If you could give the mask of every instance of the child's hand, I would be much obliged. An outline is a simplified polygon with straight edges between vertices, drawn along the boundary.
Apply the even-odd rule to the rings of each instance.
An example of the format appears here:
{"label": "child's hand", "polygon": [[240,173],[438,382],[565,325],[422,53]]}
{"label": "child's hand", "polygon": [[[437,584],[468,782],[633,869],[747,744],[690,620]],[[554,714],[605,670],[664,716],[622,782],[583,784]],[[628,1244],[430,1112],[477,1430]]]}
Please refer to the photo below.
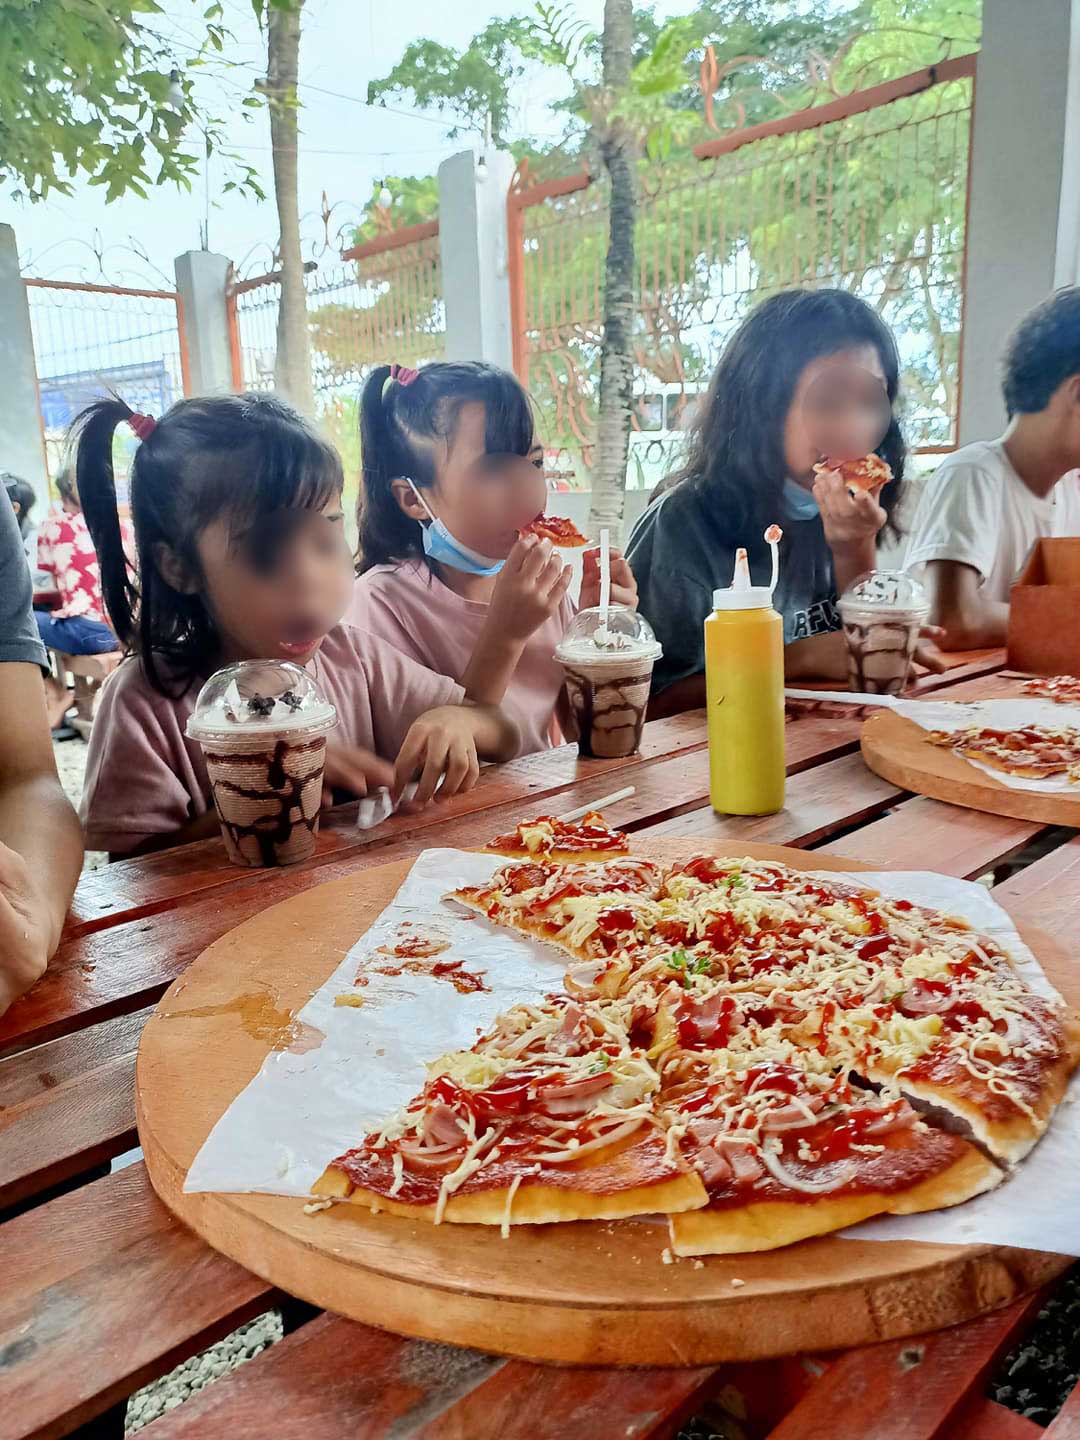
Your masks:
{"label": "child's hand", "polygon": [[0,1014],[4,1013],[13,1001],[29,989],[45,972],[49,954],[47,910],[38,899],[30,869],[20,854],[0,843]]}
{"label": "child's hand", "polygon": [[504,638],[520,642],[526,641],[543,623],[557,612],[567,592],[572,576],[571,567],[563,565],[561,558],[548,541],[527,535],[519,537],[497,579],[492,598],[490,612]]}
{"label": "child's hand", "polygon": [[913,656],[914,663],[933,673],[943,673],[949,668],[948,664],[939,647],[940,642],[945,636],[945,629],[939,626],[927,625],[920,628],[918,641]]}
{"label": "child's hand", "polygon": [[332,803],[331,794],[332,788],[345,789],[358,796],[366,796],[372,788],[393,786],[394,770],[390,764],[366,749],[345,745],[339,741],[327,740],[324,779],[324,806]]}
{"label": "child's hand", "polygon": [[813,488],[813,494],[819,505],[827,541],[833,550],[859,545],[874,539],[887,520],[887,514],[878,501],[882,486],[852,495],[840,474],[836,471],[824,470],[818,473]]}
{"label": "child's hand", "polygon": [[[610,554],[611,602],[636,610],[638,602],[638,591],[636,581],[629,564],[620,550],[612,548]],[[598,606],[600,602],[600,552],[598,547],[592,547],[583,551],[583,568],[579,607],[584,610]]]}
{"label": "child's hand", "polygon": [[[475,720],[468,706],[449,705],[428,711],[414,722],[405,738],[394,768],[392,795],[396,802],[409,782],[419,776],[418,789],[405,808],[409,810],[424,808],[434,797],[441,802],[474,787],[479,775],[479,765],[475,737]],[[436,797],[436,788],[442,775],[443,781]]]}

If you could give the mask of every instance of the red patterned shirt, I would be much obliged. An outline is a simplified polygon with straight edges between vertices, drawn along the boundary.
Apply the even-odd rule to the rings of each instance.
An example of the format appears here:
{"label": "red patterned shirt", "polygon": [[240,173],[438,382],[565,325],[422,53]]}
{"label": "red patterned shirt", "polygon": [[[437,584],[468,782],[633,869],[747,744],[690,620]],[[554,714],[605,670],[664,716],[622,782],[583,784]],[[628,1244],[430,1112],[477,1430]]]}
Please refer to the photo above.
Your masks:
{"label": "red patterned shirt", "polygon": [[[99,565],[95,549],[83,514],[79,511],[74,513],[60,512],[51,514],[41,528],[38,539],[38,567],[52,576],[62,602],[51,614],[57,619],[82,617],[108,625],[102,597]],[[130,523],[121,519],[121,528],[126,553],[130,556],[133,549]]]}

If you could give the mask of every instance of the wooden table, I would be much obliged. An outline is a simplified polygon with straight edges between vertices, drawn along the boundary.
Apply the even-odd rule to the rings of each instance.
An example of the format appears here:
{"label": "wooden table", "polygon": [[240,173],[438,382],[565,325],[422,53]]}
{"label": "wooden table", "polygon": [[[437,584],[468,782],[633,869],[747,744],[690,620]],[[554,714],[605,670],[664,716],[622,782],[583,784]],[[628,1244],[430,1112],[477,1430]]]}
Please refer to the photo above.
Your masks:
{"label": "wooden table", "polygon": [[[246,917],[311,885],[433,845],[476,846],[527,814],[564,811],[633,783],[636,794],[611,809],[611,819],[639,835],[683,835],[817,847],[893,868],[932,868],[963,877],[998,874],[996,892],[1018,918],[1069,942],[1080,925],[1080,840],[1027,822],[966,811],[903,793],[869,772],[858,757],[858,719],[808,715],[788,722],[789,787],[785,811],[760,819],[719,818],[708,807],[706,731],[700,711],[648,725],[640,755],[624,761],[582,761],[567,747],[487,771],[474,792],[417,817],[392,819],[375,832],[357,832],[351,806],[332,812],[311,862],[290,870],[245,872],[229,866],[217,840],[86,873],[77,892],[61,948],[46,976],[0,1022],[0,1438],[120,1434],[126,1396],[247,1320],[285,1301],[286,1339],[148,1426],[147,1440],[187,1437],[422,1437],[426,1440],[561,1440],[668,1435],[712,1397],[738,1397],[748,1434],[786,1440],[1010,1440],[1044,1434],[1051,1440],[1080,1440],[1080,1389],[1047,1431],[984,1398],[985,1378],[1038,1312],[1039,1295],[954,1330],[831,1356],[804,1357],[752,1366],[647,1371],[559,1370],[413,1341],[299,1306],[198,1241],[156,1200],[140,1163],[103,1175],[104,1163],[134,1146],[133,1073],[138,1036],[156,998],[199,952]],[[1006,692],[1000,654],[972,658],[918,688],[966,699]],[[1011,875],[1008,861],[1039,834],[1048,853]]]}

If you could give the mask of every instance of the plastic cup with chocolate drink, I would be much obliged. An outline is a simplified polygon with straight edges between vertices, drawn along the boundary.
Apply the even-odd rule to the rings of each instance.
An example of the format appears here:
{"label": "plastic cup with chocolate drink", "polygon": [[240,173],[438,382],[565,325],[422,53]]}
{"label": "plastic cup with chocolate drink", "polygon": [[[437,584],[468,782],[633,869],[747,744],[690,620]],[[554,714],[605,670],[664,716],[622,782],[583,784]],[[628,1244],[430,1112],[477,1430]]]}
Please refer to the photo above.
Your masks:
{"label": "plastic cup with chocolate drink", "polygon": [[228,856],[235,865],[276,866],[301,862],[314,852],[320,817],[327,732],[337,724],[336,710],[306,671],[288,662],[244,661],[220,669],[203,685],[185,732],[201,746]]}
{"label": "plastic cup with chocolate drink", "polygon": [[649,697],[654,663],[663,653],[648,622],[635,611],[611,604],[604,613],[599,607],[583,610],[574,617],[554,656],[563,665],[568,704],[577,727],[579,754],[590,757],[613,758],[634,754],[639,746]]}
{"label": "plastic cup with chocolate drink", "polygon": [[873,694],[900,694],[906,685],[921,628],[926,624],[930,608],[924,588],[910,576],[898,571],[874,570],[859,577],[840,598],[839,607],[848,653],[850,683],[855,691]]}

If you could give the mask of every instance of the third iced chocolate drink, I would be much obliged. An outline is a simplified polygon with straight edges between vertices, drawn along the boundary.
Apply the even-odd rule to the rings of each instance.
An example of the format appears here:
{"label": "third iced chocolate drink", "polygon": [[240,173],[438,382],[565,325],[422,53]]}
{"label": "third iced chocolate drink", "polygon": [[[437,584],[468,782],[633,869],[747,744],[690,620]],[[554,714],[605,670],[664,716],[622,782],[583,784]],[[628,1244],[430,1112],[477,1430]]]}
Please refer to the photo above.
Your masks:
{"label": "third iced chocolate drink", "polygon": [[289,663],[241,662],[216,673],[201,690],[186,733],[200,742],[227,852],[232,863],[251,866],[286,865],[305,859],[314,852],[321,806],[327,731],[337,722],[335,710],[305,671]]}
{"label": "third iced chocolate drink", "polygon": [[839,606],[848,652],[850,682],[853,690],[874,694],[899,694],[906,685],[915,648],[929,613],[929,605],[922,586],[904,573],[892,571],[872,571],[858,579],[840,599]]}
{"label": "third iced chocolate drink", "polygon": [[588,757],[613,758],[632,754],[638,749],[650,692],[653,665],[663,652],[646,621],[635,612],[620,606],[610,606],[605,620],[598,607],[577,614],[554,655],[564,665],[567,700],[577,728],[579,752]]}

